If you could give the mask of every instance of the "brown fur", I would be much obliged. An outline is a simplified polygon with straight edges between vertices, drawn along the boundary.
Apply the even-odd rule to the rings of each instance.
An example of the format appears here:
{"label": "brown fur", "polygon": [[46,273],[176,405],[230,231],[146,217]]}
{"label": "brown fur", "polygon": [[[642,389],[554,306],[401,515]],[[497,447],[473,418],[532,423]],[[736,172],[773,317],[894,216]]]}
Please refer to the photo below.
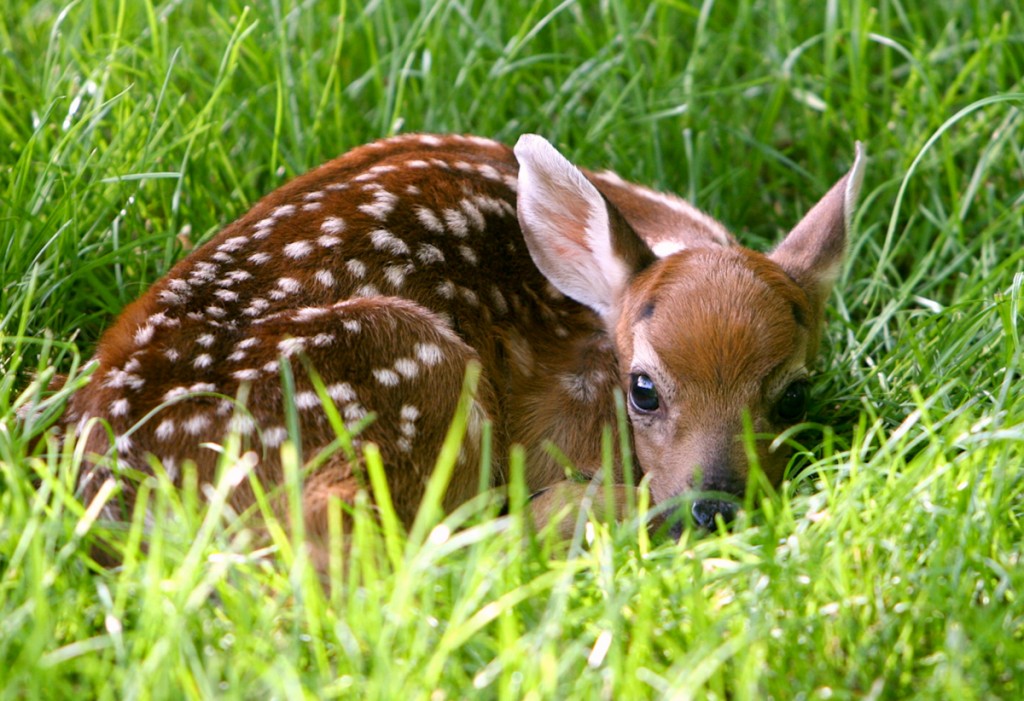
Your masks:
{"label": "brown fur", "polygon": [[[444,502],[449,509],[473,495],[478,485],[480,421],[494,422],[494,485],[504,482],[503,458],[514,443],[527,448],[527,485],[537,491],[560,484],[565,473],[544,447],[551,441],[588,477],[600,466],[602,429],[615,423],[614,389],[627,392],[636,361],[650,363],[665,397],[662,415],[630,415],[639,467],[651,475],[654,500],[664,501],[703,487],[741,494],[748,467],[738,436],[742,412],[748,411],[758,432],[777,433],[770,409],[783,387],[811,361],[827,286],[815,270],[836,266],[842,241],[815,242],[815,236],[845,233],[842,182],[801,226],[800,240],[769,258],[740,248],[720,225],[682,201],[623,181],[612,174],[581,174],[546,145],[524,139],[516,151],[484,139],[410,135],[363,146],[284,185],[179,263],[126,310],[100,340],[93,380],[71,401],[66,422],[82,436],[89,458],[79,490],[90,501],[108,479],[122,486],[121,508],[107,504],[107,517],[128,518],[136,484],[122,468],[148,473],[154,458],[179,485],[185,460],[194,463],[200,482],[214,481],[219,453],[202,446],[236,430],[255,457],[254,475],[269,489],[283,480],[279,448],[284,438],[280,363],[292,366],[303,456],[308,460],[336,440],[307,367],[315,370],[350,429],[373,419],[355,441],[380,445],[399,518],[411,524],[456,405],[466,366],[477,362],[483,370],[466,445]],[[366,483],[361,460],[337,451],[306,480],[303,513],[315,544],[326,537],[326,506],[335,499],[350,503]],[[544,518],[578,488],[563,486],[538,499],[535,508]],[[760,444],[761,463],[772,482],[779,482],[786,459]],[[232,505],[242,510],[254,503],[251,485],[243,480],[230,496]],[[570,298],[578,291],[593,301],[591,309]],[[659,258],[653,251],[664,245],[679,252]],[[113,447],[97,419],[108,425],[117,442]]]}

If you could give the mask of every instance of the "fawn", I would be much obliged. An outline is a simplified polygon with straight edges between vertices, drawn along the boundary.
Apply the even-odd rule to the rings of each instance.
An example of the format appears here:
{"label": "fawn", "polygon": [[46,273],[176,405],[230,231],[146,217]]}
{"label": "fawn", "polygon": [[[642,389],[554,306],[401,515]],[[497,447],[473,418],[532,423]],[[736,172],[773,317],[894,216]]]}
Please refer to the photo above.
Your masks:
{"label": "fawn", "polygon": [[[528,489],[541,493],[532,506],[541,521],[582,493],[545,447],[550,440],[587,477],[600,466],[602,427],[615,422],[615,388],[624,391],[638,476],[646,473],[655,504],[685,496],[697,524],[712,529],[718,516],[728,520],[745,488],[749,467],[741,434],[745,413],[758,436],[771,436],[804,418],[809,366],[818,346],[824,304],[837,275],[864,166],[859,143],[854,165],[769,256],[741,247],[719,223],[679,198],[626,182],[613,173],[579,170],[541,137],[524,134],[513,149],[478,136],[405,135],[361,146],[279,188],[203,246],[192,252],[121,314],[99,343],[92,380],[73,397],[66,418],[90,456],[79,483],[87,501],[112,479],[122,491],[104,507],[107,517],[124,518],[136,488],[122,468],[149,474],[157,463],[177,485],[184,461],[193,461],[200,483],[212,481],[219,454],[203,444],[237,432],[256,462],[254,473],[266,486],[282,483],[280,448],[286,437],[280,367],[285,358],[292,363],[302,451],[307,457],[336,439],[303,362],[315,369],[336,409],[349,425],[373,418],[356,438],[379,445],[395,509],[410,524],[458,401],[467,363],[481,368],[465,446],[443,502],[448,509],[473,496],[479,486],[481,425],[492,421],[496,486],[505,480],[500,461],[514,443],[525,447]],[[302,509],[312,541],[323,543],[329,501],[351,502],[365,482],[361,464],[339,452],[305,478]],[[769,438],[757,442],[758,464],[772,484],[780,483],[789,457],[784,448],[771,451]],[[243,480],[230,496],[236,509],[253,504],[252,486]]]}

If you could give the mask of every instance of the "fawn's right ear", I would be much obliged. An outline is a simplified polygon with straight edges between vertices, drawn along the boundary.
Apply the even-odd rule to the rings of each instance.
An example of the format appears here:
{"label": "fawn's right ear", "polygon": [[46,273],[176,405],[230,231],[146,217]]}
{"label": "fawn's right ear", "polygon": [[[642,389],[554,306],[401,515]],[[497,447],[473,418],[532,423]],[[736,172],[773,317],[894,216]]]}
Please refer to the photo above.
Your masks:
{"label": "fawn's right ear", "polygon": [[804,290],[808,296],[816,317],[815,324],[820,321],[826,300],[839,273],[846,245],[846,237],[861,186],[864,170],[864,150],[861,143],[856,142],[854,165],[803,218],[800,222],[770,255],[771,259],[786,271]]}
{"label": "fawn's right ear", "polygon": [[518,219],[531,255],[538,268],[559,291],[596,311],[609,327],[613,327],[623,293],[632,277],[657,259],[648,246],[635,234],[622,216],[599,192],[583,174],[542,137],[529,134],[520,137],[514,149],[519,164],[518,187]]}

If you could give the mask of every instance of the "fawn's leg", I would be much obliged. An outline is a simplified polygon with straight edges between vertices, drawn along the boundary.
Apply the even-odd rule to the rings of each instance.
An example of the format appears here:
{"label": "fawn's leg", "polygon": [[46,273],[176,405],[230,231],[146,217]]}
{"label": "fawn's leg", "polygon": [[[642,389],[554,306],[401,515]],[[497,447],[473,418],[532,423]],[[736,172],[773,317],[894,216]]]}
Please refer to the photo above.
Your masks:
{"label": "fawn's leg", "polygon": [[[359,448],[371,441],[380,449],[392,502],[403,524],[411,526],[458,403],[468,363],[479,360],[476,352],[450,330],[441,318],[413,302],[396,298],[357,298],[328,306],[289,312],[262,324],[262,346],[288,358],[294,370],[295,386],[294,404],[299,413],[303,459],[308,461],[337,440],[312,378],[314,371],[349,430],[355,430],[356,458],[337,448],[320,467],[306,476],[302,505],[307,534],[313,544],[325,544],[328,537],[328,515],[332,499],[352,504],[357,492],[368,485]],[[448,509],[475,495],[479,482],[479,431],[483,421],[492,415],[493,396],[486,379],[482,377],[471,411],[463,450],[443,502]],[[271,395],[280,391],[275,383],[254,384],[248,407],[274,406]],[[275,410],[280,421],[280,398]]]}

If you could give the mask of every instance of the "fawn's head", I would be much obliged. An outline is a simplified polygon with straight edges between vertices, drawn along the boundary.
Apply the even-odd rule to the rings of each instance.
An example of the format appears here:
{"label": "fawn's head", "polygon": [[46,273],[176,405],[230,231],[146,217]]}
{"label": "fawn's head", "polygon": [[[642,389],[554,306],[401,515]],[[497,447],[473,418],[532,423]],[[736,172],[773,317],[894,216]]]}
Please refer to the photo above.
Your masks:
{"label": "fawn's head", "polygon": [[736,509],[727,498],[743,496],[750,464],[742,437],[745,415],[759,439],[756,444],[760,467],[773,485],[780,484],[789,456],[785,449],[770,450],[771,438],[804,418],[809,367],[817,351],[825,303],[841,266],[848,224],[862,177],[863,160],[859,146],[854,166],[822,199],[772,253],[765,255],[739,247],[692,247],[658,258],[586,177],[540,137],[522,136],[514,151],[520,164],[518,202],[519,221],[534,261],[547,278],[564,293],[600,314],[618,352],[621,386],[626,397],[637,459],[649,479],[656,504],[688,493],[705,492],[693,502],[692,513],[699,525],[713,527],[717,513],[728,519]]}

